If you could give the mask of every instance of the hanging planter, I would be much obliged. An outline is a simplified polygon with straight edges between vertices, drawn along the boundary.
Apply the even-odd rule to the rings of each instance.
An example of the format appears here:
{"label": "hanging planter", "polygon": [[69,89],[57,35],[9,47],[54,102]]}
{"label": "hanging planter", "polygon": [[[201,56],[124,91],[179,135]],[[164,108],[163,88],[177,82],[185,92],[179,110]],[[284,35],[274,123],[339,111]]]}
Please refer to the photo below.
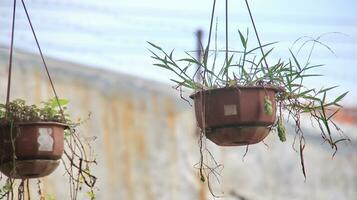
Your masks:
{"label": "hanging planter", "polygon": [[[31,195],[28,187],[24,190],[24,183],[29,184],[29,179],[34,178],[40,178],[50,175],[61,163],[69,180],[69,192],[71,200],[75,200],[80,191],[84,191],[90,199],[95,199],[95,186],[97,178],[91,173],[91,167],[96,161],[87,150],[91,150],[90,141],[84,139],[78,135],[75,129],[85,121],[78,120],[74,122],[70,118],[67,109],[68,100],[60,99],[56,90],[38,40],[27,9],[24,0],[20,0],[24,10],[37,46],[47,76],[54,96],[54,98],[45,102],[41,102],[41,105],[26,105],[25,101],[21,99],[10,101],[11,92],[13,56],[17,0],[14,0],[13,9],[12,25],[7,87],[6,94],[6,102],[0,105],[0,171],[8,177],[5,184],[0,189],[0,198],[14,199],[18,198],[25,199],[25,197],[31,199]],[[38,181],[38,199],[43,199],[40,181]],[[16,197],[13,191],[17,191]],[[21,179],[17,181],[14,179]]]}
{"label": "hanging planter", "polygon": [[206,137],[218,145],[223,146],[235,146],[255,144],[260,142],[269,134],[270,128],[275,122],[276,110],[275,96],[279,89],[273,87],[253,86],[241,86],[239,87],[230,87],[199,91],[190,96],[194,101],[196,119],[199,127],[205,129]]}
{"label": "hanging planter", "polygon": [[[153,65],[171,72],[174,76],[173,81],[183,100],[190,103],[186,97],[184,88],[194,91],[190,96],[194,102],[196,120],[201,132],[199,136],[200,160],[197,167],[199,171],[200,179],[204,182],[213,175],[217,178],[221,165],[216,162],[212,154],[205,145],[204,139],[207,138],[220,146],[236,146],[247,145],[247,152],[249,145],[259,143],[271,132],[275,132],[283,143],[287,140],[284,122],[285,115],[295,126],[294,146],[297,142],[304,177],[306,177],[304,162],[305,137],[301,127],[301,118],[304,114],[320,129],[318,135],[322,136],[322,140],[332,148],[335,154],[337,150],[337,144],[348,139],[337,133],[342,132],[333,121],[333,116],[338,112],[328,115],[326,111],[337,107],[341,107],[340,102],[346,96],[348,92],[333,97],[329,92],[337,86],[313,88],[306,84],[306,79],[323,75],[317,74],[315,69],[324,65],[312,64],[311,57],[313,50],[319,45],[331,49],[320,41],[322,35],[316,38],[302,37],[295,41],[293,46],[283,55],[289,58],[277,58],[272,56],[274,42],[272,43],[262,44],[247,0],[245,1],[257,42],[253,47],[250,42],[248,29],[245,34],[239,31],[237,36],[240,40],[241,46],[239,50],[229,48],[238,45],[230,43],[228,36],[228,0],[225,1],[226,9],[225,28],[225,49],[221,50],[218,44],[217,30],[214,38],[212,38],[213,21],[215,14],[216,0],[213,0],[213,4],[207,45],[203,46],[200,40],[197,50],[198,55],[192,55],[191,52],[186,52],[186,57],[176,59],[173,50],[168,52],[156,44],[149,42],[151,54],[156,63]],[[215,39],[215,48],[211,49],[210,43]],[[225,59],[220,61],[221,53],[225,55]],[[209,179],[208,184],[211,194],[215,196],[212,192]],[[213,161],[214,166],[210,165]]]}
{"label": "hanging planter", "polygon": [[0,127],[0,171],[9,177],[18,178],[37,178],[46,176],[53,172],[57,167],[64,151],[64,129],[69,128],[66,124],[55,122],[23,122],[19,123],[7,124]]}
{"label": "hanging planter", "polygon": [[63,113],[66,108],[67,100],[61,99],[52,99],[46,102],[43,102],[41,108],[35,105],[27,106],[24,100],[17,99],[6,104],[0,104],[0,171],[8,177],[17,179],[34,178],[38,178],[46,176],[52,173],[58,166],[64,152],[64,140],[65,130],[69,130],[75,124],[65,117]]}

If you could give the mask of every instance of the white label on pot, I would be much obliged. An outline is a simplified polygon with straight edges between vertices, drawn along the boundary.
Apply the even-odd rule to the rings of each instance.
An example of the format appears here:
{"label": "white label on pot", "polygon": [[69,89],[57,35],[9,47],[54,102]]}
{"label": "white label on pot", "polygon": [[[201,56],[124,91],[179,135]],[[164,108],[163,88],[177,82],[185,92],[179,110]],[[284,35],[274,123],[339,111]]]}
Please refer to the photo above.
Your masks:
{"label": "white label on pot", "polygon": [[224,115],[227,116],[237,115],[237,106],[234,104],[230,104],[232,105],[224,105]]}
{"label": "white label on pot", "polygon": [[38,150],[41,151],[53,151],[53,146],[54,142],[52,136],[52,129],[50,128],[39,128],[39,134],[38,139],[37,141],[39,145]]}

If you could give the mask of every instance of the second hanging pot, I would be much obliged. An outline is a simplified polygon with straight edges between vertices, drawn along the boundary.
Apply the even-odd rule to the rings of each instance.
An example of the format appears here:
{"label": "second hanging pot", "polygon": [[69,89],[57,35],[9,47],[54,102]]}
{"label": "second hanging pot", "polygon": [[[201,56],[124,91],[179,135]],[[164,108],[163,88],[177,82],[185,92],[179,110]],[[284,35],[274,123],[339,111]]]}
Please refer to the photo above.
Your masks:
{"label": "second hanging pot", "polygon": [[255,86],[243,86],[239,87],[231,87],[214,89],[198,91],[190,96],[194,101],[196,118],[199,127],[203,130],[205,130],[206,137],[218,145],[223,146],[236,146],[253,144],[258,143],[264,139],[269,134],[270,126],[274,124],[276,117],[276,102],[275,98],[277,91],[279,90],[273,87]]}

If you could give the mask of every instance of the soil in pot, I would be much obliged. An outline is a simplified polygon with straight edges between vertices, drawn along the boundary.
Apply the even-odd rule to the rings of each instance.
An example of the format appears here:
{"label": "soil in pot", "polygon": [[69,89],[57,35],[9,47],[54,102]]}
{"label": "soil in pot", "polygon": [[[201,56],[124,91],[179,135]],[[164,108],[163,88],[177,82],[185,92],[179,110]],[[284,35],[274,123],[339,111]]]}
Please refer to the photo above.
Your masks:
{"label": "soil in pot", "polygon": [[[223,88],[199,91],[190,96],[194,99],[196,119],[199,127],[206,130],[206,137],[218,145],[225,146],[236,146],[254,144],[260,142],[269,134],[269,126],[274,124],[276,117],[276,105],[275,96],[278,91],[275,87],[252,86],[246,86],[242,87],[237,87]],[[266,105],[267,99],[271,105],[270,110],[267,110]]]}

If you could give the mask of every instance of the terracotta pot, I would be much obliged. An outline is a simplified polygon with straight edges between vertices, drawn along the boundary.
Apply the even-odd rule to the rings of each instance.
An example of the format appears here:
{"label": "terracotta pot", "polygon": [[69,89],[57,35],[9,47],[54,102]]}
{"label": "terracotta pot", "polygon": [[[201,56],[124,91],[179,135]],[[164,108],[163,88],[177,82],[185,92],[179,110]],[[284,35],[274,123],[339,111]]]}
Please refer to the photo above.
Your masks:
{"label": "terracotta pot", "polygon": [[[260,142],[269,134],[269,126],[274,124],[276,117],[276,103],[275,96],[278,91],[278,89],[272,87],[252,86],[243,86],[245,87],[223,88],[199,91],[190,96],[194,100],[196,119],[199,127],[206,130],[206,137],[218,145],[225,146],[235,146],[253,144]],[[272,103],[272,114],[270,115],[265,112],[264,100],[267,96]]]}
{"label": "terracotta pot", "polygon": [[10,177],[17,179],[32,178],[38,178],[46,176],[50,174],[59,166],[60,162],[60,160],[17,160],[13,162],[11,161],[7,162],[0,165],[0,171],[7,176]]}
{"label": "terracotta pot", "polygon": [[206,131],[206,137],[216,144],[222,146],[236,146],[249,145],[258,143],[264,139],[269,133],[270,129],[264,126],[237,126],[235,127],[230,127],[222,128],[210,129]]}
{"label": "terracotta pot", "polygon": [[[41,160],[52,160],[52,161],[60,159],[64,151],[64,129],[67,128],[67,125],[55,122],[28,122],[24,123],[15,123],[12,132],[12,137],[10,137],[11,134],[10,125],[0,127],[0,165],[11,163],[17,161],[15,167],[26,171],[31,171],[30,169],[37,169],[35,170],[47,168],[44,166],[46,162],[41,162],[40,168],[38,162],[31,162],[35,163],[33,167],[27,161],[26,165],[21,164],[21,166],[17,166],[17,163],[22,163],[18,161]],[[47,166],[52,169],[43,170],[42,176],[47,175],[48,171],[53,171],[57,166],[55,165]],[[23,169],[25,165],[29,168],[29,170]],[[33,174],[41,175],[34,171]],[[6,169],[3,166],[0,170]],[[3,173],[8,174],[7,172],[3,171]]]}

